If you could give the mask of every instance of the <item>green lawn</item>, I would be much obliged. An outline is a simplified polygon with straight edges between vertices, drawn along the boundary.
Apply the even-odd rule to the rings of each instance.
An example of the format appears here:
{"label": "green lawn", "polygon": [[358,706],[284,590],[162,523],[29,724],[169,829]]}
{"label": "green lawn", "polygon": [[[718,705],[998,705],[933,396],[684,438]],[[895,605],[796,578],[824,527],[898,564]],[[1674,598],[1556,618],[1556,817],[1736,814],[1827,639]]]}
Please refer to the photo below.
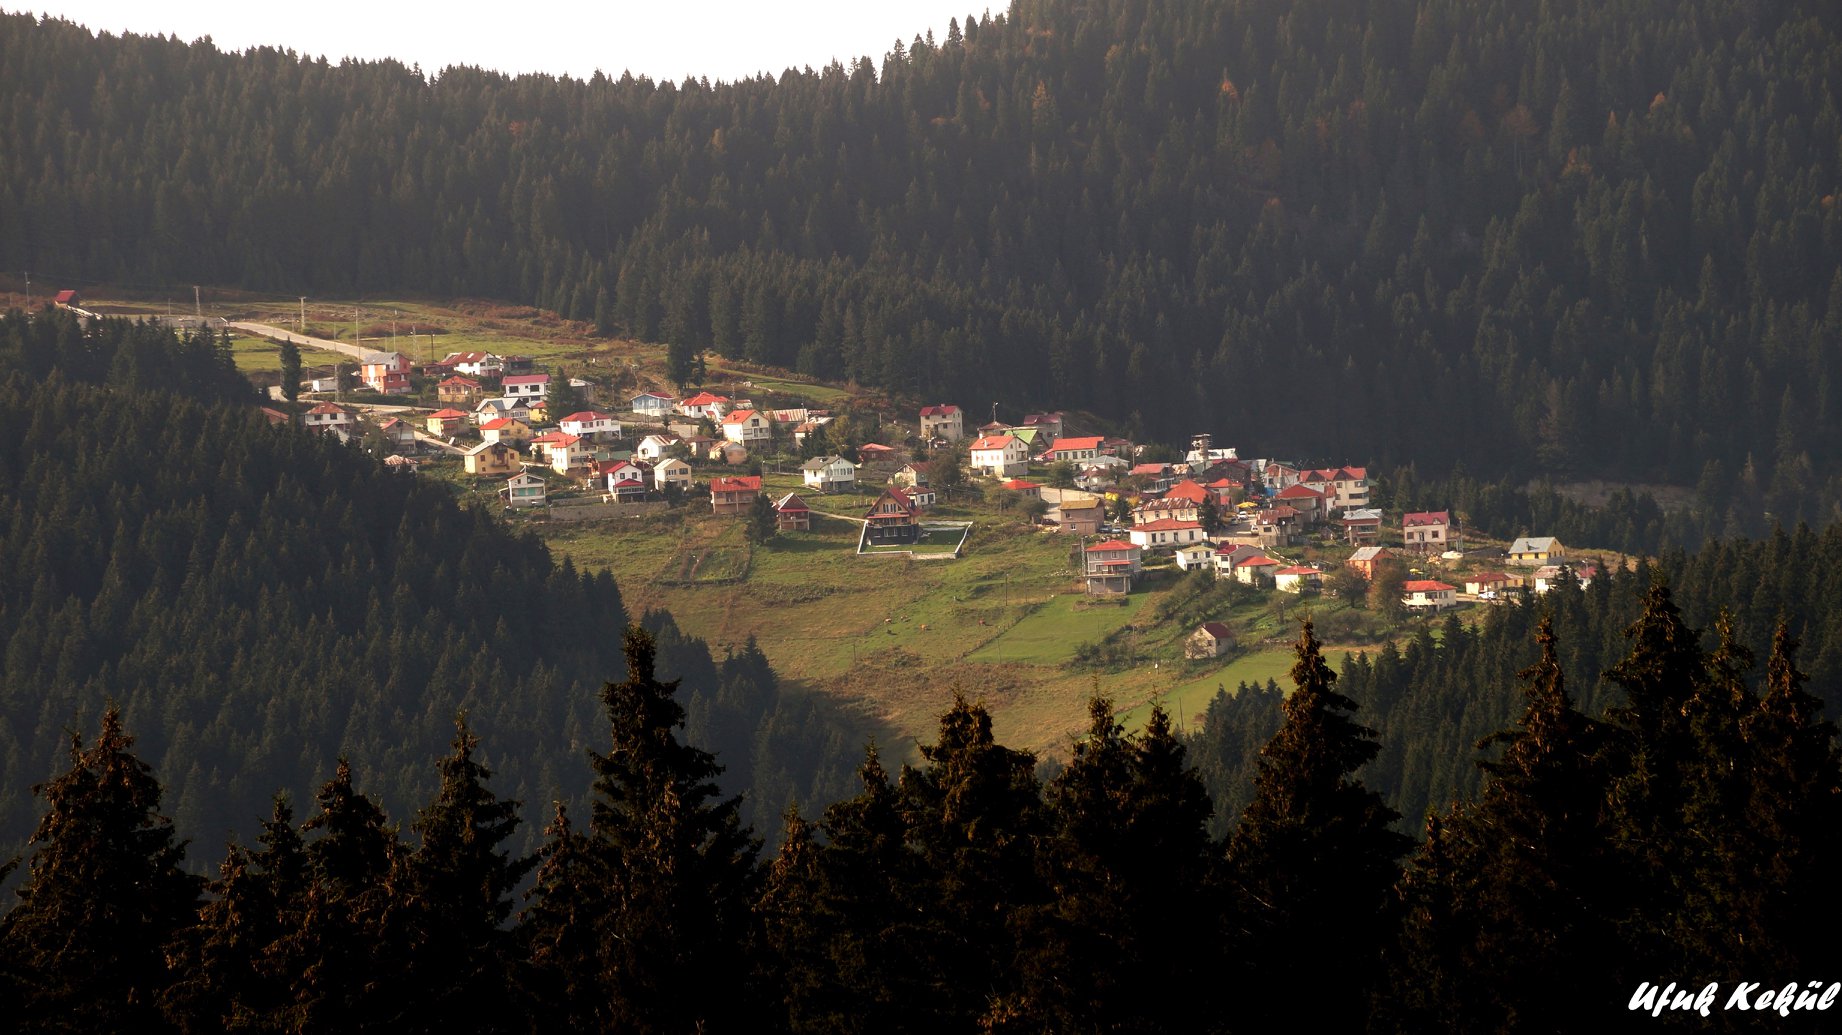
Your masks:
{"label": "green lawn", "polygon": [[1141,610],[1146,598],[1138,595],[1128,597],[1126,605],[1090,602],[1083,593],[1072,591],[1059,594],[999,636],[970,655],[971,661],[1018,662],[1042,665],[1060,665],[1070,659],[1076,646],[1099,639],[1130,622]]}
{"label": "green lawn", "polygon": [[1239,683],[1262,683],[1271,678],[1284,690],[1292,689],[1288,674],[1296,658],[1291,648],[1267,648],[1232,656],[1226,665],[1201,676],[1195,676],[1123,713],[1119,720],[1129,729],[1138,729],[1148,720],[1153,703],[1161,704],[1174,721],[1181,718],[1186,727],[1192,726],[1203,714],[1219,687],[1232,694]]}
{"label": "green lawn", "polygon": [[265,339],[235,334],[232,339],[232,349],[233,359],[238,369],[244,372],[275,372],[280,370],[280,353],[278,345]]}

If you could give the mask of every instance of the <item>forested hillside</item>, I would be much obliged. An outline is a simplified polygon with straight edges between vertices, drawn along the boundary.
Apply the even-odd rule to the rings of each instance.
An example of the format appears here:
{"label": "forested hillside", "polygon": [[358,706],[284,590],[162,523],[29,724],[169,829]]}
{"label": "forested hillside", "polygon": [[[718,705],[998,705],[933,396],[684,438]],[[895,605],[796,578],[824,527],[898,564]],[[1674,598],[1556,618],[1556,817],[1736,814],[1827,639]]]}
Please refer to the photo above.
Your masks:
{"label": "forested hillside", "polygon": [[164,38],[94,37],[74,25],[19,15],[0,19],[0,128],[0,265],[75,283],[216,283],[320,295],[394,291],[481,294],[533,302],[637,336],[944,398],[1089,409],[1168,440],[1207,428],[1221,440],[1315,456],[1520,477],[1541,473],[1708,484],[1749,523],[1834,517],[1842,411],[1833,397],[1842,358],[1842,126],[1832,88],[1842,77],[1842,13],[1831,3],[1720,0],[1524,3],[1034,0],[867,60],[730,84],[568,79],[310,60],[266,48],[237,56]]}
{"label": "forested hillside", "polygon": [[[630,620],[612,578],[557,565],[538,541],[511,533],[487,513],[459,508],[445,488],[391,472],[357,451],[290,428],[273,428],[251,407],[209,403],[249,391],[213,346],[141,324],[105,320],[86,335],[68,315],[47,312],[30,321],[15,312],[0,323],[0,465],[9,483],[0,497],[0,742],[0,846],[19,846],[30,829],[31,787],[55,771],[71,728],[89,725],[111,699],[139,732],[142,754],[166,773],[169,806],[185,834],[215,844],[227,830],[251,830],[278,789],[304,800],[338,754],[350,755],[369,790],[395,810],[425,799],[458,709],[494,731],[491,758],[507,794],[537,805],[585,793],[583,721],[596,713],[595,688],[623,674],[619,638]],[[690,678],[688,735],[724,753],[726,787],[752,793],[746,817],[772,821],[788,801],[842,793],[862,737],[806,702],[783,698],[767,659],[750,644],[719,661],[662,614],[647,614],[666,673]]]}

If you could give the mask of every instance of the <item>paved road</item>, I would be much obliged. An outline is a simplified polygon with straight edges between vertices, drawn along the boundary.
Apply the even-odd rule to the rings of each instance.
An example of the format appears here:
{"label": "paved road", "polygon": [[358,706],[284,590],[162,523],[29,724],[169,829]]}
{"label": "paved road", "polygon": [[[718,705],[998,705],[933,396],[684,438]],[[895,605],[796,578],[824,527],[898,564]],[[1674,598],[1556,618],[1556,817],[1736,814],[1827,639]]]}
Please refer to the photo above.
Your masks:
{"label": "paved road", "polygon": [[297,345],[339,353],[355,359],[361,359],[369,354],[383,350],[301,335],[275,326],[248,322],[232,322],[228,325],[234,329],[276,341],[290,341]]}

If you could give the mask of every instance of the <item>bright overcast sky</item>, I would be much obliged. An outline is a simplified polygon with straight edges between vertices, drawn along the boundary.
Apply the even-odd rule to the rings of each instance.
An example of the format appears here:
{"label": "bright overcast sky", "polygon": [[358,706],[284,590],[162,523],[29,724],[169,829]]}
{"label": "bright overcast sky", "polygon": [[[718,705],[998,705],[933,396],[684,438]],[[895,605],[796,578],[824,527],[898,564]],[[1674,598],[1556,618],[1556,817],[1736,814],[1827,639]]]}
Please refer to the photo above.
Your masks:
{"label": "bright overcast sky", "polygon": [[[846,63],[863,54],[879,60],[898,37],[905,42],[932,29],[937,40],[944,38],[949,18],[1004,10],[1007,4],[956,0],[690,0],[650,3],[616,0],[497,2],[454,0],[409,4],[392,1],[312,0],[306,3],[272,3],[261,0],[181,0],[169,4],[142,0],[43,0],[34,12],[64,18],[97,31],[174,35],[188,41],[207,36],[223,51],[267,44],[330,60],[394,58],[432,73],[451,64],[475,65],[511,73],[538,72],[587,78],[598,69],[616,77],[623,71],[681,82],[686,76],[733,80],[764,71],[777,75],[786,67],[822,67],[835,57]],[[15,0],[0,0],[0,8],[16,11]]]}

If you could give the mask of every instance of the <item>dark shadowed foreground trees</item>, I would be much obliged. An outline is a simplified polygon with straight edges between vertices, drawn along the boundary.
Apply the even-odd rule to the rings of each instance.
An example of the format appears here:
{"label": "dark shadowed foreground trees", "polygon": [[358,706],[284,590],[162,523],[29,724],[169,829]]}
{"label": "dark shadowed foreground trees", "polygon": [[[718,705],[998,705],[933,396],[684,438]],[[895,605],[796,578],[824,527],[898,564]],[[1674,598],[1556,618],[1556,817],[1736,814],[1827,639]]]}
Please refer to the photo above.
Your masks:
{"label": "dark shadowed foreground trees", "polygon": [[[627,677],[603,688],[608,747],[588,754],[596,789],[586,830],[557,805],[535,857],[514,850],[520,807],[495,793],[480,739],[461,722],[409,844],[341,759],[302,824],[279,798],[253,847],[232,844],[204,900],[159,805],[159,787],[110,710],[94,747],[73,744],[70,770],[40,788],[45,810],[16,904],[0,919],[0,996],[20,1031],[445,1031],[1126,1032],[1270,1030],[1282,1012],[1323,1030],[1543,1032],[1618,1023],[1637,982],[1668,968],[1695,987],[1749,973],[1824,974],[1838,962],[1822,901],[1837,854],[1842,779],[1832,731],[1803,687],[1790,634],[1779,630],[1759,693],[1746,682],[1747,658],[1724,622],[1707,649],[1660,585],[1647,592],[1614,675],[1630,702],[1590,720],[1569,696],[1559,621],[1540,615],[1537,662],[1521,672],[1521,716],[1482,742],[1482,795],[1435,813],[1403,876],[1397,861],[1411,846],[1384,800],[1359,779],[1378,747],[1324,661],[1311,624],[1303,622],[1282,723],[1259,757],[1247,803],[1225,842],[1209,836],[1210,799],[1162,711],[1130,734],[1099,696],[1067,765],[1042,786],[1032,756],[997,743],[986,708],[956,695],[931,743],[892,781],[872,747],[859,772],[860,791],[810,822],[789,809],[779,850],[765,866],[711,755],[684,742],[677,681],[658,678],[655,640],[639,627],[626,635]],[[1673,823],[1634,813],[1638,801],[1673,810]],[[530,876],[521,912],[513,889]]]}

